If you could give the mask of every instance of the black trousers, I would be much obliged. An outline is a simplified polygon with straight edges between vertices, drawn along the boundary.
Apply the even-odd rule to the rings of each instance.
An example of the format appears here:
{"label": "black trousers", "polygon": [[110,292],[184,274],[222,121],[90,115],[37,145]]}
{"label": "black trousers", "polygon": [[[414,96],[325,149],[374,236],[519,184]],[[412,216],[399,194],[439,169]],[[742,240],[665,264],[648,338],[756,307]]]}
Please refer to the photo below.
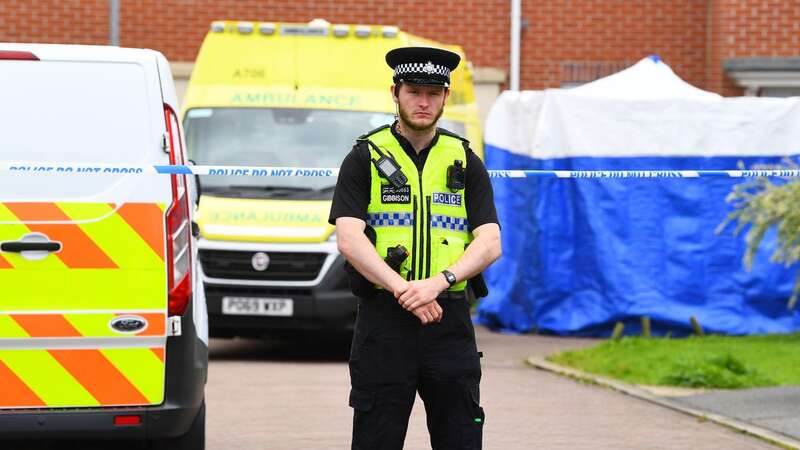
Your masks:
{"label": "black trousers", "polygon": [[485,418],[480,402],[479,386],[481,370],[468,303],[462,296],[438,299],[444,314],[441,322],[423,326],[413,314],[404,310],[389,292],[380,291],[370,298],[360,300],[350,359],[351,390],[349,402],[354,411],[352,450],[387,450],[402,449],[413,404],[417,391],[424,402],[432,450],[480,450],[482,445],[482,429]]}

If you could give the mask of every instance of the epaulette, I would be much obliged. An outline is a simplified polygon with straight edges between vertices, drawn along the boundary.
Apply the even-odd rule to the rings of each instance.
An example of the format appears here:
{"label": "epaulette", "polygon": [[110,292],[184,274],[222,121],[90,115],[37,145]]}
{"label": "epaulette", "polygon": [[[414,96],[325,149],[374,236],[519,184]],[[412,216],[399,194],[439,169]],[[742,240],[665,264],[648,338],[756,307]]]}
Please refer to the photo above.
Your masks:
{"label": "epaulette", "polygon": [[469,140],[450,131],[443,128],[439,128],[437,127],[438,132],[441,134],[458,139],[469,144]]}
{"label": "epaulette", "polygon": [[358,140],[362,140],[366,139],[370,136],[382,130],[390,127],[391,125],[389,124],[385,124],[360,136],[359,136]]}

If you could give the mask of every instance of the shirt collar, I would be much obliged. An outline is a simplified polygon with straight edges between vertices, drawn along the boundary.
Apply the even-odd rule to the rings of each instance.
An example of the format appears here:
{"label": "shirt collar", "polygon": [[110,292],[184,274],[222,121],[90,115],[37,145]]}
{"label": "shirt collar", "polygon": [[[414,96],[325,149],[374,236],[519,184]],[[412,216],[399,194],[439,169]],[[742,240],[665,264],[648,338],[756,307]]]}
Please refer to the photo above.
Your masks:
{"label": "shirt collar", "polygon": [[403,136],[396,130],[398,122],[396,120],[390,128],[393,135],[397,140],[408,155],[416,159],[418,155],[420,156],[429,152],[432,147],[435,146],[438,141],[439,135],[440,135],[438,126],[434,137],[428,145],[424,148],[420,150],[419,155],[416,151],[411,143]]}

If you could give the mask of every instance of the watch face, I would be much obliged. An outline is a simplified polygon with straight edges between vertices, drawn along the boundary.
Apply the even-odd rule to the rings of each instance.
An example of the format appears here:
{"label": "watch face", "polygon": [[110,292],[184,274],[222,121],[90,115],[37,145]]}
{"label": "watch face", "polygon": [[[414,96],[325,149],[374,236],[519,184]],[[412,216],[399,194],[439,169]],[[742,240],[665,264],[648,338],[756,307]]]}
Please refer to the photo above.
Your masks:
{"label": "watch face", "polygon": [[448,282],[451,286],[456,283],[456,279],[455,275],[448,271],[443,272]]}

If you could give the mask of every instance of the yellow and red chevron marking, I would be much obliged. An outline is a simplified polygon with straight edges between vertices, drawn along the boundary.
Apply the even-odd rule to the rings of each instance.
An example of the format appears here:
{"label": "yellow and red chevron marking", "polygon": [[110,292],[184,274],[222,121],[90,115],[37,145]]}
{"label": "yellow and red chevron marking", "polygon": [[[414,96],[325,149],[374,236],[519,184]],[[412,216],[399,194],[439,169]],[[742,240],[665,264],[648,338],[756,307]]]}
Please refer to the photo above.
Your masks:
{"label": "yellow and red chevron marking", "polygon": [[139,348],[77,349],[26,349],[0,350],[0,409],[15,408],[124,406],[160,404],[163,400],[164,388],[164,361],[158,355],[164,348]]}
{"label": "yellow and red chevron marking", "polygon": [[46,406],[40,397],[35,393],[13,372],[0,360],[0,385],[4,386],[0,393],[0,407],[42,407]]}
{"label": "yellow and red chevron marking", "polygon": [[[162,260],[164,259],[164,231],[163,227],[158,228],[152,226],[152,217],[163,217],[163,211],[160,206],[156,204],[140,203],[125,203],[118,210],[118,214],[131,226]],[[112,204],[112,208],[116,206]]]}
{"label": "yellow and red chevron marking", "polygon": [[50,350],[49,352],[62,366],[69,373],[102,405],[115,404],[147,404],[147,400],[141,392],[98,350]]}
{"label": "yellow and red chevron marking", "polygon": [[163,363],[165,359],[165,350],[162,346],[157,348],[151,348],[151,350]]}
{"label": "yellow and red chevron marking", "polygon": [[[61,241],[63,250],[56,255],[70,268],[114,268],[118,267],[103,250],[98,247],[94,242],[79,226],[72,224],[26,224],[29,230],[35,232],[41,232],[54,241]],[[6,203],[6,207],[22,222],[45,221],[70,221],[69,217],[60,210],[54,203]]]}
{"label": "yellow and red chevron marking", "polygon": [[[140,266],[147,263],[150,258],[163,265],[164,255],[164,216],[163,205],[154,203],[126,203],[117,208],[115,204],[97,203],[55,203],[8,202],[0,204],[0,223],[0,241],[15,240],[30,232],[44,233],[50,240],[62,242],[62,250],[49,256],[58,260],[68,269],[115,269],[133,265]],[[5,254],[0,257],[0,269],[11,269],[27,264],[19,255]],[[55,223],[39,223],[35,222],[59,222]]]}
{"label": "yellow and red chevron marking", "polygon": [[[166,314],[151,312],[127,312],[123,313],[105,312],[71,312],[62,314],[50,313],[40,313],[0,314],[0,338],[66,338],[89,337],[103,338],[110,337],[153,337],[166,336]],[[147,323],[146,328],[136,332],[121,332],[113,329],[110,325],[113,320],[119,317],[137,317],[145,319]]]}
{"label": "yellow and red chevron marking", "polygon": [[[167,275],[164,258],[164,206],[156,203],[127,203],[119,206],[106,203],[8,203],[0,203],[0,241],[15,241],[32,232],[44,233],[50,240],[62,242],[62,250],[39,260],[29,259],[17,253],[3,253],[0,257],[0,286],[5,287],[0,302],[0,408],[42,408],[142,405],[157,404],[163,402],[166,334]],[[148,326],[134,333],[119,332],[110,326],[117,317],[136,316],[146,320]]]}

